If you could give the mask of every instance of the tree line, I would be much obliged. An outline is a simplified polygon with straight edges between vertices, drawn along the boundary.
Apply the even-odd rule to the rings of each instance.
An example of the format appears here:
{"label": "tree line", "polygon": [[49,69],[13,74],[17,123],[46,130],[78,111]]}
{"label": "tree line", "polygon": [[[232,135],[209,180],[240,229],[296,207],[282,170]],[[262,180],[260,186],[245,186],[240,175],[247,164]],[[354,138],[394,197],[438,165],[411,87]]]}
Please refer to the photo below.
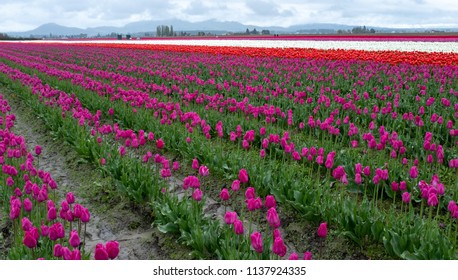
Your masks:
{"label": "tree line", "polygon": [[177,36],[176,32],[174,32],[173,27],[172,25],[168,26],[169,25],[160,25],[156,27],[156,36],[159,37],[168,37]]}

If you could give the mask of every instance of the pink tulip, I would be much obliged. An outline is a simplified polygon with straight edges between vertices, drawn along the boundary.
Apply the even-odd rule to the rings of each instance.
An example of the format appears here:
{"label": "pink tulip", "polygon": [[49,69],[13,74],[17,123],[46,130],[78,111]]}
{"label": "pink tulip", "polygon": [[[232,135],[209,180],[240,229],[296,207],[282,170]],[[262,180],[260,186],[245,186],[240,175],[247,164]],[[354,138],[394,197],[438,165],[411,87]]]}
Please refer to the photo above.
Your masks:
{"label": "pink tulip", "polygon": [[23,217],[22,220],[22,229],[25,231],[29,231],[33,226],[32,222],[26,217]]}
{"label": "pink tulip", "polygon": [[298,253],[295,252],[291,253],[288,259],[289,260],[298,260],[299,259],[297,254]]}
{"label": "pink tulip", "polygon": [[33,205],[29,198],[25,198],[23,203],[24,209],[26,212],[30,212],[32,211],[32,207]]}
{"label": "pink tulip", "polygon": [[413,165],[415,166],[412,166],[409,173],[411,178],[415,179],[416,178],[417,178],[419,174],[418,175],[418,170],[417,166]]}
{"label": "pink tulip", "polygon": [[88,223],[90,220],[90,213],[88,209],[83,207],[82,209],[81,218],[80,217],[82,223]]}
{"label": "pink tulip", "polygon": [[35,153],[38,157],[42,152],[42,147],[38,145],[35,147]]}
{"label": "pink tulip", "polygon": [[72,252],[71,256],[71,260],[81,260],[81,251],[80,253],[79,249],[74,249]]}
{"label": "pink tulip", "polygon": [[320,224],[318,228],[317,233],[319,237],[324,238],[327,236],[327,224],[328,223],[324,222]]}
{"label": "pink tulip", "polygon": [[105,247],[108,254],[108,257],[111,259],[115,259],[118,255],[120,251],[119,247],[119,243],[117,241],[111,240],[106,243]]}
{"label": "pink tulip", "polygon": [[37,240],[34,236],[32,232],[33,231],[26,231],[23,240],[23,244],[27,247],[31,249],[36,247],[37,245]]}
{"label": "pink tulip", "polygon": [[433,192],[431,192],[428,197],[427,204],[428,202],[428,205],[433,207],[438,205],[439,201],[438,200],[437,194]]}
{"label": "pink tulip", "polygon": [[252,187],[248,187],[245,193],[246,200],[247,199],[254,199],[255,197],[255,189]]}
{"label": "pink tulip", "polygon": [[160,138],[156,141],[156,145],[157,149],[161,150],[164,146],[164,141]]}
{"label": "pink tulip", "polygon": [[258,253],[262,253],[263,251],[263,241],[262,236],[260,232],[254,231],[250,236],[252,248]]}
{"label": "pink tulip", "polygon": [[399,185],[399,189],[402,191],[406,191],[407,189],[407,185],[405,181],[401,181]]}
{"label": "pink tulip", "polygon": [[21,208],[16,206],[11,206],[10,208],[10,212],[9,216],[11,220],[15,220],[16,219],[20,216]]}
{"label": "pink tulip", "polygon": [[206,167],[208,166],[202,165],[199,168],[199,175],[204,176],[204,177],[209,175],[209,173],[210,173],[208,168]]}
{"label": "pink tulip", "polygon": [[250,212],[256,210],[256,200],[253,198],[249,198],[246,200],[247,206],[247,207]]}
{"label": "pink tulip", "polygon": [[402,195],[402,201],[407,204],[410,203],[411,197],[410,198],[410,193],[408,192],[404,192]]}
{"label": "pink tulip", "polygon": [[359,185],[362,183],[362,178],[360,173],[356,173],[355,176],[355,183]]}
{"label": "pink tulip", "polygon": [[94,257],[95,260],[108,260],[109,258],[108,253],[103,245],[104,244],[98,243],[95,248]]}
{"label": "pink tulip", "polygon": [[183,183],[183,189],[194,188],[200,188],[200,183],[199,179],[195,176],[193,176],[191,175],[184,178]]}
{"label": "pink tulip", "polygon": [[192,168],[196,170],[200,169],[199,168],[199,164],[197,159],[195,157],[192,161]]}
{"label": "pink tulip", "polygon": [[247,171],[245,169],[241,169],[239,172],[239,177],[238,177],[240,181],[240,183],[247,183],[248,181],[249,180]]}
{"label": "pink tulip", "polygon": [[239,190],[240,188],[240,181],[238,180],[234,180],[232,184],[231,185],[231,189],[235,192]]}
{"label": "pink tulip", "polygon": [[395,181],[394,180],[391,184],[391,189],[395,192],[397,192],[399,189],[399,184]]}
{"label": "pink tulip", "polygon": [[282,238],[276,238],[274,241],[272,249],[272,252],[277,255],[281,257],[283,257],[286,253],[287,249]]}
{"label": "pink tulip", "polygon": [[45,237],[49,235],[49,227],[42,222],[41,229],[40,227],[41,231],[41,236]]}
{"label": "pink tulip", "polygon": [[280,221],[276,208],[271,207],[267,212],[267,217],[266,217],[269,224],[272,228],[276,229],[280,227]]}
{"label": "pink tulip", "polygon": [[268,195],[267,197],[266,195],[265,202],[265,207],[268,209],[273,207],[274,209],[276,206],[276,201],[274,196],[272,195]]}
{"label": "pink tulip", "polygon": [[308,251],[304,253],[303,259],[306,260],[312,260],[312,253]]}
{"label": "pink tulip", "polygon": [[66,200],[70,205],[74,203],[75,201],[74,194],[72,192],[68,192],[66,195]]}
{"label": "pink tulip", "polygon": [[236,212],[226,212],[224,217],[226,225],[227,224],[233,224],[238,218],[238,216]]}
{"label": "pink tulip", "polygon": [[371,173],[370,168],[371,167],[368,166],[364,167],[363,172],[364,175],[368,177],[368,175],[369,177]]}
{"label": "pink tulip", "polygon": [[62,249],[62,245],[58,243],[59,244],[55,244],[53,249],[53,253],[54,257],[62,257],[63,254]]}
{"label": "pink tulip", "polygon": [[240,235],[242,235],[244,233],[244,229],[242,221],[239,220],[235,220],[237,221],[234,221],[233,226],[234,226],[234,230],[235,234]]}
{"label": "pink tulip", "polygon": [[202,199],[202,195],[203,195],[201,190],[198,188],[196,189],[195,189],[192,195],[193,199],[196,201],[201,201]]}
{"label": "pink tulip", "polygon": [[70,245],[74,248],[77,248],[80,244],[80,242],[81,244],[80,239],[78,235],[78,232],[76,230],[72,230],[70,233],[70,237],[69,241]]}
{"label": "pink tulip", "polygon": [[220,198],[221,200],[226,201],[230,199],[230,195],[228,190],[227,188],[223,188],[220,193]]}
{"label": "pink tulip", "polygon": [[62,256],[64,260],[72,260],[73,258],[73,257],[72,253],[68,247],[62,247]]}

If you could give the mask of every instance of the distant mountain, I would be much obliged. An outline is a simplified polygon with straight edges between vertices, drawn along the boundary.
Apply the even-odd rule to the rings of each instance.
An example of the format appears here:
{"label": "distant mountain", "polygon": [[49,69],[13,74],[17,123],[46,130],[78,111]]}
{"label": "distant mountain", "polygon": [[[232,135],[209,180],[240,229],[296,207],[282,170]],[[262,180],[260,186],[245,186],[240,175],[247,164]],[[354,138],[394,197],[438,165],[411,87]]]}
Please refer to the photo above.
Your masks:
{"label": "distant mountain", "polygon": [[85,32],[85,29],[78,28],[74,27],[69,27],[63,26],[53,23],[49,23],[40,26],[37,28],[29,31],[23,32],[14,32],[8,33],[8,35],[13,36],[18,36],[27,37],[31,35],[42,36],[49,36],[50,34],[55,35],[59,35],[57,36],[70,34],[75,35],[80,34]]}
{"label": "distant mountain", "polygon": [[[63,26],[53,23],[44,24],[35,29],[24,32],[7,32],[8,35],[15,37],[32,37],[65,36],[79,36],[83,33],[89,37],[98,36],[103,36],[114,33],[119,34],[141,34],[147,33],[150,35],[155,35],[157,26],[162,25],[172,25],[175,32],[188,32],[195,33],[199,31],[210,32],[218,35],[230,32],[245,32],[247,29],[260,31],[266,29],[273,33],[332,33],[338,30],[350,30],[356,26],[324,23],[320,23],[296,25],[288,27],[247,25],[233,21],[218,21],[214,19],[198,22],[190,22],[177,19],[169,20],[154,20],[133,22],[121,27],[105,26],[82,29],[83,28],[69,27]],[[431,29],[400,29],[376,27],[367,27],[373,28],[377,31],[390,32],[414,32],[430,30]],[[446,31],[458,31],[458,29],[449,29]]]}

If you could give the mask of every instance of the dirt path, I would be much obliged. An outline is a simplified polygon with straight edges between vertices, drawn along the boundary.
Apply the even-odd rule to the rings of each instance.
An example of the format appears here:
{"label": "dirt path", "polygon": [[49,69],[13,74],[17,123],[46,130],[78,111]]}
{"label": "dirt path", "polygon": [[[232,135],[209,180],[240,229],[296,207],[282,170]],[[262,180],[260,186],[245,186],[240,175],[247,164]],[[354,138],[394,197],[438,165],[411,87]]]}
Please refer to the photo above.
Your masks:
{"label": "dirt path", "polygon": [[77,154],[66,144],[52,139],[52,135],[46,130],[42,121],[31,114],[13,95],[3,92],[11,105],[12,111],[16,116],[16,120],[14,130],[15,134],[24,136],[29,150],[38,145],[42,146],[42,154],[39,160],[39,168],[50,173],[58,185],[60,198],[64,196],[66,192],[71,191],[75,194],[77,202],[88,208],[91,213],[91,221],[87,224],[86,243],[86,250],[93,252],[97,243],[104,243],[111,240],[118,240],[121,250],[118,259],[169,259],[168,255],[159,245],[166,242],[163,236],[151,227],[151,219],[132,209],[128,202],[124,201],[115,192],[108,179],[102,177],[91,165],[80,160]]}

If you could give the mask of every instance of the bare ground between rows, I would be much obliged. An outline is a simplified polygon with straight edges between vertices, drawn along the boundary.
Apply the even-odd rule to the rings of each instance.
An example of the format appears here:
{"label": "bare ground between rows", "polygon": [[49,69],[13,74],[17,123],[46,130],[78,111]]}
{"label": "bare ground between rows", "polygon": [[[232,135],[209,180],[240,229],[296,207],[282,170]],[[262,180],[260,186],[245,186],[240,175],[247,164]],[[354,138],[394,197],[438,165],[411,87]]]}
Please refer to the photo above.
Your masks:
{"label": "bare ground between rows", "polygon": [[[51,174],[58,184],[61,196],[70,191],[74,192],[81,203],[91,211],[92,219],[88,226],[88,233],[86,239],[87,249],[92,250],[97,243],[112,240],[119,240],[121,249],[119,259],[189,259],[191,250],[182,245],[176,243],[176,236],[164,234],[151,227],[152,219],[150,210],[142,210],[126,201],[113,187],[109,178],[102,178],[92,165],[80,160],[79,156],[66,144],[54,139],[41,120],[36,118],[9,90],[0,88],[0,93],[4,93],[17,117],[15,125],[15,133],[25,137],[29,150],[40,144],[43,148],[43,154],[40,158],[40,168]],[[374,244],[368,244],[369,248],[364,249],[350,242],[342,236],[331,233],[324,245],[316,236],[314,227],[301,219],[295,214],[281,212],[285,215],[282,219],[282,227],[287,243],[288,253],[311,251],[320,259],[383,259],[387,258],[382,248]],[[224,208],[220,203],[209,197],[218,197],[218,188],[210,188],[210,192],[204,208],[205,215],[210,216],[215,219],[223,220]],[[183,194],[180,190],[181,182],[180,178],[172,178],[170,189],[182,198]],[[203,181],[204,185],[215,186],[222,184],[214,178]],[[2,249],[0,246],[0,259]]]}
{"label": "bare ground between rows", "polygon": [[[42,146],[42,154],[39,159],[39,168],[51,174],[58,186],[58,194],[61,199],[55,202],[60,204],[61,200],[67,192],[72,191],[75,195],[76,201],[89,209],[91,213],[91,221],[87,224],[86,243],[85,249],[93,252],[97,243],[104,243],[111,240],[118,240],[121,249],[118,259],[124,260],[135,259],[143,260],[150,259],[185,259],[189,258],[187,249],[177,245],[171,236],[166,235],[151,227],[152,220],[149,211],[143,211],[133,206],[119,195],[113,187],[109,178],[103,178],[100,173],[95,170],[94,166],[81,160],[68,144],[53,138],[52,134],[45,128],[43,121],[34,116],[29,109],[24,106],[8,89],[0,89],[0,93],[4,95],[10,104],[12,111],[16,116],[14,131],[15,135],[21,135],[25,138],[29,151],[37,145]],[[0,258],[7,256],[8,243],[6,240],[0,247]],[[2,222],[2,231],[8,232],[7,217],[0,217]]]}

